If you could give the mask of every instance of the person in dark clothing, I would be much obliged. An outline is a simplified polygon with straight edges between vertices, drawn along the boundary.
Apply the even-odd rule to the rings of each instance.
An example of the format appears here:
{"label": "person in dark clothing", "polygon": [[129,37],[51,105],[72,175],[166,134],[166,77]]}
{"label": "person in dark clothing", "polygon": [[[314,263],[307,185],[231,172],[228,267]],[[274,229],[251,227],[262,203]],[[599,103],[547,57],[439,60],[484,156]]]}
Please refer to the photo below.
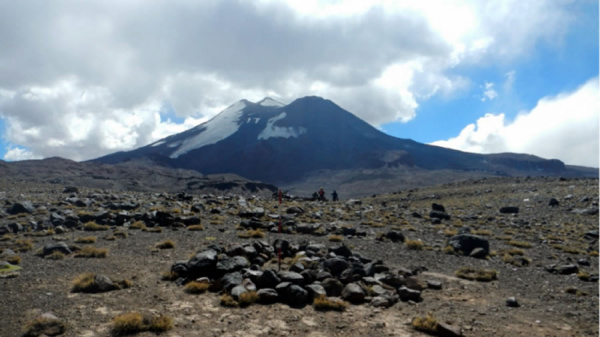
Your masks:
{"label": "person in dark clothing", "polygon": [[334,201],[338,201],[339,199],[338,200],[338,195],[335,189],[332,193],[332,200]]}
{"label": "person in dark clothing", "polygon": [[314,201],[318,200],[319,197],[317,192],[315,191],[312,195],[312,200]]}
{"label": "person in dark clothing", "polygon": [[325,193],[323,189],[324,188],[320,188],[319,193],[318,191],[319,196],[319,200],[323,201],[327,200],[325,198]]}

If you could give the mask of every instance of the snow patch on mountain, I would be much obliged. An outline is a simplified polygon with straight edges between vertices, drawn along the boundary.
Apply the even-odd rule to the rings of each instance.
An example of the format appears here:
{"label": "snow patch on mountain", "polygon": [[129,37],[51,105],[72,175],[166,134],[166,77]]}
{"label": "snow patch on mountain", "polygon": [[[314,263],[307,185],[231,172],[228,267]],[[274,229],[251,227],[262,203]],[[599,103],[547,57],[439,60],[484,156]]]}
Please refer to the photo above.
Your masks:
{"label": "snow patch on mountain", "polygon": [[274,124],[279,121],[285,118],[287,115],[284,111],[282,113],[276,116],[269,119],[265,128],[261,132],[258,136],[259,140],[263,139],[265,140],[271,138],[291,138],[289,137],[297,138],[301,135],[306,133],[306,128],[302,127],[295,128],[293,127],[283,127],[275,126]]}
{"label": "snow patch on mountain", "polygon": [[194,136],[184,140],[179,148],[170,155],[170,158],[176,158],[192,150],[216,143],[227,138],[236,132],[239,127],[239,120],[246,105],[247,101],[241,100],[226,109],[210,120],[198,126],[197,128],[202,130]]}
{"label": "snow patch on mountain", "polygon": [[276,107],[280,107],[284,106],[284,104],[273,99],[269,97],[267,97],[257,103],[258,104],[262,106]]}

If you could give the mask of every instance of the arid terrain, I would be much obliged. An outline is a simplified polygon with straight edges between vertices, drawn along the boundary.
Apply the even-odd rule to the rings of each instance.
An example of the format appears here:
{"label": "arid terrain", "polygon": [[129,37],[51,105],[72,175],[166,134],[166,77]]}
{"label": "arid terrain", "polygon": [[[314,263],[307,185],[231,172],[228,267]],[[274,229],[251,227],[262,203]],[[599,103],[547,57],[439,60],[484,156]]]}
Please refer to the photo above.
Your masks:
{"label": "arid terrain", "polygon": [[[185,194],[113,190],[0,180],[0,260],[10,261],[0,265],[0,336],[12,337],[24,335],[26,326],[47,312],[46,319],[66,328],[62,336],[117,336],[115,316],[137,311],[148,317],[170,317],[173,326],[160,334],[166,336],[427,336],[414,327],[415,318],[428,318],[454,330],[433,329],[429,334],[443,336],[599,336],[598,250],[598,179],[514,178],[486,178],[329,203],[285,198],[282,203],[264,196],[224,194]],[[346,246],[357,262],[380,261],[375,276],[357,281],[366,296],[342,310],[319,310],[310,300],[301,305],[251,303],[242,307],[223,306],[223,292],[213,278],[204,279],[211,289],[198,295],[186,292],[181,284],[191,281],[171,271],[178,260],[190,264],[195,253],[218,245],[228,252],[238,247],[274,246],[276,238],[291,243],[283,259],[282,270],[293,270],[334,257],[340,246]],[[108,276],[115,283],[112,291],[87,293],[76,291],[76,280],[86,273]],[[449,241],[468,234],[489,245],[489,249],[463,251]],[[483,281],[464,279],[457,270],[486,270],[494,275]],[[277,255],[270,254],[262,267],[277,270]],[[307,255],[308,246],[318,247],[325,246],[324,255]],[[373,300],[381,287],[385,292],[386,305]],[[278,215],[283,216],[283,233],[278,233]],[[136,336],[155,336],[155,331],[144,331]],[[224,261],[228,254],[221,253],[217,258]],[[28,335],[36,335],[31,326]]]}

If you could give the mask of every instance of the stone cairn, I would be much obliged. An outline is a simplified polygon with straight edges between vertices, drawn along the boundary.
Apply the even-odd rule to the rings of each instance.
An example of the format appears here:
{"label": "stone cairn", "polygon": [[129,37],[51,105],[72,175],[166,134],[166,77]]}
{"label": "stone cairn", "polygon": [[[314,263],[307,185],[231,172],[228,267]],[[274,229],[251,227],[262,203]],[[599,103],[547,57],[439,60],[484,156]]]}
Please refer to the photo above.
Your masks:
{"label": "stone cairn", "polygon": [[[190,260],[176,261],[170,269],[177,284],[184,285],[192,281],[210,284],[210,291],[227,294],[237,300],[245,293],[254,291],[258,296],[258,302],[265,304],[280,302],[295,307],[302,307],[311,303],[315,297],[325,297],[333,301],[343,300],[355,304],[369,303],[377,307],[389,307],[395,304],[398,300],[418,302],[422,300],[421,293],[425,288],[440,289],[441,283],[434,281],[423,282],[414,276],[423,269],[412,271],[403,268],[395,273],[380,260],[374,261],[350,250],[347,246],[343,245],[333,248],[328,248],[322,244],[307,244],[293,245],[284,240],[276,240],[272,245],[260,240],[252,243],[232,244],[226,248],[218,245],[212,245],[205,249],[198,251]],[[277,256],[278,249],[287,262],[282,270],[278,271]]]}

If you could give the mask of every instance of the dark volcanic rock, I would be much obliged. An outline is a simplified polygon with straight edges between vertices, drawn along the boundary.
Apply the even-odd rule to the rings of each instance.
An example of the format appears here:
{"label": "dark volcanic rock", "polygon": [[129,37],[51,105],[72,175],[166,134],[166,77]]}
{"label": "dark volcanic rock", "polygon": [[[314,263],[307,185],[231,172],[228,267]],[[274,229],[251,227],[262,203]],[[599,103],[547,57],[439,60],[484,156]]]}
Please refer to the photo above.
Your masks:
{"label": "dark volcanic rock", "polygon": [[6,211],[9,215],[14,215],[22,213],[27,213],[32,214],[35,210],[35,209],[30,201],[25,201],[21,202],[17,202],[12,204]]}
{"label": "dark volcanic rock", "polygon": [[483,249],[483,251],[477,255],[486,257],[485,256],[489,255],[489,244],[488,240],[481,237],[469,234],[462,234],[451,237],[447,244],[453,247],[455,251],[460,251],[465,255],[469,256],[474,249],[479,248]]}
{"label": "dark volcanic rock", "polygon": [[505,214],[514,214],[519,213],[519,207],[513,206],[506,206],[500,208],[499,212]]}

